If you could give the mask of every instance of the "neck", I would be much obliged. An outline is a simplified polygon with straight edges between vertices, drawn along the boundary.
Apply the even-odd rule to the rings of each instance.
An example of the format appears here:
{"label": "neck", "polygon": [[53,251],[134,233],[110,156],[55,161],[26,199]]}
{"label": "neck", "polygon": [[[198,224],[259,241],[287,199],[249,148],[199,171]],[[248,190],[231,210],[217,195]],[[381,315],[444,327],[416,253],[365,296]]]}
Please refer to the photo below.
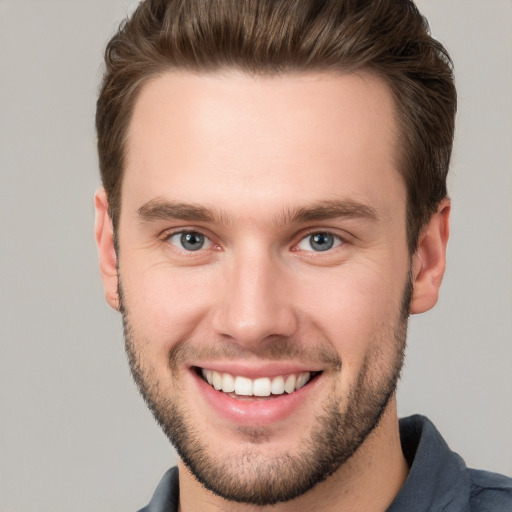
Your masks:
{"label": "neck", "polygon": [[332,512],[342,510],[373,512],[385,512],[402,487],[408,474],[408,467],[401,449],[396,408],[396,400],[393,396],[378,426],[367,438],[352,457],[338,469],[335,473],[302,496],[292,501],[265,507],[229,502],[207,491],[180,461],[179,467],[180,493],[180,512],[191,512],[197,510],[208,512],[263,512],[267,511],[278,512],[308,512],[312,510],[323,512]]}

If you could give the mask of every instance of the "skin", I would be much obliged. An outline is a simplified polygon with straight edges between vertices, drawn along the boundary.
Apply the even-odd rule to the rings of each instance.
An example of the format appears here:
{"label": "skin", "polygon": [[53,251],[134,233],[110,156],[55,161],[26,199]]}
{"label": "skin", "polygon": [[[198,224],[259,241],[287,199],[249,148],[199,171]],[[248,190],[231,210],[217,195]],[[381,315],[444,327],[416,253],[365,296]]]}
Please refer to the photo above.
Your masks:
{"label": "skin", "polygon": [[[340,414],[345,413],[362,372],[377,385],[390,381],[390,368],[397,357],[396,328],[409,275],[412,282],[411,313],[422,313],[435,305],[444,270],[450,205],[445,199],[421,234],[416,254],[407,252],[405,217],[406,190],[398,169],[397,133],[392,96],[383,81],[369,75],[287,74],[276,77],[251,77],[241,73],[192,74],[168,73],[146,84],[136,104],[129,131],[116,255],[106,194],[101,189],[96,196],[96,236],[106,297],[110,305],[119,310],[118,268],[132,346],[142,373],[162,397],[173,397],[211,456],[228,462],[228,467],[246,483],[252,479],[251,471],[242,475],[241,457],[249,451],[253,460],[264,461],[283,454],[296,455],[318,427],[317,420],[331,397],[337,397]],[[377,428],[366,437],[353,456],[325,480],[297,499],[272,506],[272,510],[386,510],[405,481],[408,469],[400,448],[395,396],[390,397]],[[216,364],[231,365],[238,373],[269,371],[277,364],[323,371],[314,383],[305,387],[304,398],[283,417],[256,425],[235,421],[208,404],[191,366],[209,367]],[[264,510],[252,505],[229,502],[205,489],[182,462],[180,466],[180,510]],[[204,233],[210,241],[200,251],[185,251],[175,234],[185,230]],[[322,253],[312,249],[309,236],[320,231],[335,234],[335,247]],[[209,209],[213,217],[176,218],[176,203]],[[292,214],[326,205],[337,204],[337,212],[319,219]],[[331,367],[318,356],[323,349],[341,361],[340,368]],[[169,354],[181,354],[174,364],[169,364]]]}

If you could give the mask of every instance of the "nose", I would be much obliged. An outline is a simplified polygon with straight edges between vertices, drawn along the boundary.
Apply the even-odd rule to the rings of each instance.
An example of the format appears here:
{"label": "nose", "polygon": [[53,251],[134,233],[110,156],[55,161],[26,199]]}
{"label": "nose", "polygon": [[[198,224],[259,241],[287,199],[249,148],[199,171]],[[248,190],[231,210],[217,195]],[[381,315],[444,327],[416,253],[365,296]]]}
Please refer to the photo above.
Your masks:
{"label": "nose", "polygon": [[239,345],[255,350],[263,343],[279,337],[290,337],[296,332],[298,319],[292,304],[292,290],[282,264],[263,250],[259,255],[254,253],[234,256],[226,266],[223,281],[219,288],[219,301],[213,316],[213,328],[217,335],[230,338]]}

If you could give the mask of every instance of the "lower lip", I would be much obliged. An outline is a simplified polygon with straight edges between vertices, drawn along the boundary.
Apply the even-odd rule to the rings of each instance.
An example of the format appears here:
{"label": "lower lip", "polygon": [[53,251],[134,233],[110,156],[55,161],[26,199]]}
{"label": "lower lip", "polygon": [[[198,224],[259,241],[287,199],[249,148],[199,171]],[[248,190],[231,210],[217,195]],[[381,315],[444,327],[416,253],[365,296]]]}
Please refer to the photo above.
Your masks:
{"label": "lower lip", "polygon": [[234,398],[223,392],[216,390],[192,371],[200,391],[211,408],[227,420],[244,426],[267,425],[284,420],[300,408],[304,406],[307,401],[308,397],[316,386],[321,376],[315,378],[303,387],[293,393],[280,395],[270,398],[240,399]]}

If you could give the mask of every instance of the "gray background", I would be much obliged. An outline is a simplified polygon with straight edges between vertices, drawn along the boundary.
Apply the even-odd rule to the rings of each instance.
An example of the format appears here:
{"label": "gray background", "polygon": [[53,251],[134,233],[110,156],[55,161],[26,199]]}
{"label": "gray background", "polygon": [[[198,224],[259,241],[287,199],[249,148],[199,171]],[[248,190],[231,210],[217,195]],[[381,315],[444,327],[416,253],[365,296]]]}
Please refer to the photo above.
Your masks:
{"label": "gray background", "polygon": [[[93,193],[99,184],[93,126],[95,104],[103,47],[120,21],[137,3],[124,0],[0,0],[0,512],[87,512],[135,510],[146,503],[162,473],[176,460],[173,452],[138,396],[125,363],[119,317],[105,305],[97,268],[97,258],[93,238]],[[430,19],[434,34],[444,42],[455,60],[460,103],[456,144],[450,186],[453,203],[452,237],[449,248],[447,273],[439,305],[431,312],[412,319],[407,364],[399,393],[400,415],[420,412],[431,416],[454,450],[462,454],[470,465],[512,474],[512,61],[512,0],[422,0],[419,5]]]}

